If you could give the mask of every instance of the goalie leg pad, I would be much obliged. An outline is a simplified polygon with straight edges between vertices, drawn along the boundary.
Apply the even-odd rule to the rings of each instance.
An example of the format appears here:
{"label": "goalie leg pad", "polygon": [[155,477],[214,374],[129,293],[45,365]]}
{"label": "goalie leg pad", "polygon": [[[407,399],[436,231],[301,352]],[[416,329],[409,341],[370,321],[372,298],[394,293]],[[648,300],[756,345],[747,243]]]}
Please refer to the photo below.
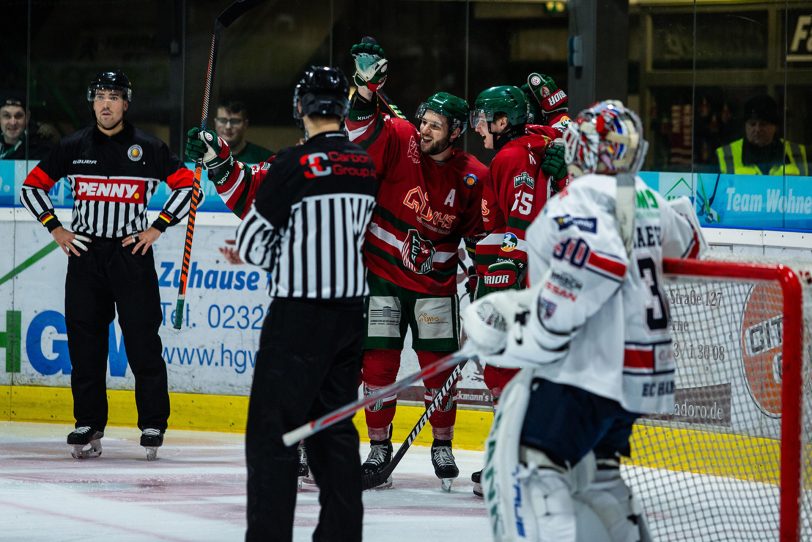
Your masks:
{"label": "goalie leg pad", "polygon": [[592,483],[579,497],[584,502],[596,513],[609,533],[613,542],[650,542],[651,540],[642,507],[620,475],[618,460],[612,460],[600,460],[598,470]]}

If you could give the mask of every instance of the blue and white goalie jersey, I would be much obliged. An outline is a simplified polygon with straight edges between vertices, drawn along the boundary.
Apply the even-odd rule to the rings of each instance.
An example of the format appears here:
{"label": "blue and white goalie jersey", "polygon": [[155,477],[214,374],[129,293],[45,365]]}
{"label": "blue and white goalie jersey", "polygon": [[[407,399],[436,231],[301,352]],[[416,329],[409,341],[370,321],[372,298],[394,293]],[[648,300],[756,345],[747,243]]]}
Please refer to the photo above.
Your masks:
{"label": "blue and white goalie jersey", "polygon": [[563,192],[550,200],[527,232],[528,264],[532,289],[536,294],[523,325],[512,328],[505,352],[492,361],[496,365],[534,368],[534,375],[558,383],[571,385],[619,402],[628,411],[638,413],[661,413],[673,410],[675,365],[669,326],[669,308],[662,284],[662,258],[695,258],[699,250],[699,237],[691,224],[638,177],[635,182],[636,204],[632,256],[627,255],[615,216],[615,177],[594,174],[580,177]]}

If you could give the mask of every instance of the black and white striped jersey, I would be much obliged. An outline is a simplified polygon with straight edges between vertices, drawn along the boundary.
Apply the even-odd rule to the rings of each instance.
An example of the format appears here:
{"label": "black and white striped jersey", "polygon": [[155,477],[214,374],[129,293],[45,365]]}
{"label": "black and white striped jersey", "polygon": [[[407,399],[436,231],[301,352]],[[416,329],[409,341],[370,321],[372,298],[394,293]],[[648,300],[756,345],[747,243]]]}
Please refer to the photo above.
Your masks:
{"label": "black and white striped jersey", "polygon": [[343,132],[326,132],[312,137],[302,145],[280,151],[273,163],[264,163],[249,172],[260,184],[254,204],[238,228],[237,238],[240,254],[245,261],[269,270],[273,276],[269,292],[272,297],[317,299],[324,300],[358,298],[367,295],[366,270],[362,255],[365,233],[373,212],[378,185],[372,160],[359,146],[352,144]]}
{"label": "black and white striped jersey", "polygon": [[[34,168],[24,182],[21,193],[21,202],[50,232],[61,225],[54,214],[54,208],[48,192],[60,178],[67,177],[74,200],[71,228],[73,232],[106,238],[119,238],[145,230],[151,225],[162,231],[181,220],[189,212],[193,173],[182,164],[163,142],[125,123],[124,130],[113,136],[105,136],[95,126],[83,129],[63,139],[50,155]],[[162,182],[166,182],[172,191],[158,218],[150,224],[147,217],[147,204]]]}

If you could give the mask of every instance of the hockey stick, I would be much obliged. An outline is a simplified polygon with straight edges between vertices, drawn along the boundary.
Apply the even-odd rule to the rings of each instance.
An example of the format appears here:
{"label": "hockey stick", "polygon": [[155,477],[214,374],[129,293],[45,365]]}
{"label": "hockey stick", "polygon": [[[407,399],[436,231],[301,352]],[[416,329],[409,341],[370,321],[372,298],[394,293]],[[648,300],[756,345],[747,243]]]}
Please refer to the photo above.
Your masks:
{"label": "hockey stick", "polygon": [[425,367],[421,371],[411,374],[398,381],[375,392],[337,409],[284,434],[283,441],[286,446],[291,446],[313,435],[330,426],[351,416],[357,411],[395,394],[417,381],[432,377],[466,360],[477,360],[478,356],[469,354],[464,348]]}
{"label": "hockey stick", "polygon": [[[209,57],[205,81],[201,117],[200,130],[205,130],[208,116],[211,88],[214,76],[220,34],[223,29],[228,27],[240,16],[264,0],[236,0],[217,16],[212,34]],[[175,329],[182,329],[183,311],[185,300],[197,208],[201,197],[200,178],[201,180],[203,162],[201,157],[197,162],[195,167],[190,206],[188,217],[181,268],[179,288],[173,325]]]}
{"label": "hockey stick", "polygon": [[468,359],[465,359],[456,366],[443,385],[439,390],[404,442],[399,447],[397,452],[383,470],[377,473],[366,475],[362,477],[362,490],[370,489],[378,486],[386,482],[431,416],[449,392],[452,387],[455,383]]}

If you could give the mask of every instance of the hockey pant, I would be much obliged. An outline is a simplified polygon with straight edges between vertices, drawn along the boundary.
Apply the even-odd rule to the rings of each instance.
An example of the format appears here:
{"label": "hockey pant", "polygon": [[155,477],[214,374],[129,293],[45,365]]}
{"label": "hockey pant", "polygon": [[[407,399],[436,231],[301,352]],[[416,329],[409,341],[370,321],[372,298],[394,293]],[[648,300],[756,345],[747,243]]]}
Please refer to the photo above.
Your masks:
{"label": "hockey pant", "polygon": [[160,295],[152,248],[144,255],[132,254],[131,249],[121,246],[121,239],[107,239],[94,237],[86,252],[79,257],[69,257],[65,286],[65,320],[71,365],[71,387],[73,395],[76,426],[88,426],[104,431],[108,415],[106,384],[111,325],[117,313],[126,352],[126,358],[135,380],[135,397],[138,414],[138,427],[165,430],[170,411],[166,365],[162,357],[162,344],[158,333],[162,320]]}
{"label": "hockey pant", "polygon": [[[353,304],[276,299],[271,304],[262,329],[251,391],[246,434],[248,540],[291,542],[297,493],[298,457],[297,446],[286,447],[281,439],[284,433],[357,399],[357,376],[360,370],[364,324],[362,299]],[[357,542],[361,540],[363,512],[359,455],[359,436],[351,420],[347,418],[305,440],[311,474],[319,487],[320,514],[313,541]],[[313,340],[313,329],[319,330],[319,340]]]}
{"label": "hockey pant", "polygon": [[[401,350],[387,349],[365,350],[363,360],[363,371],[364,393],[370,394],[395,382],[400,365]],[[385,440],[390,438],[390,426],[395,416],[397,396],[390,396],[364,409],[369,438],[373,440]],[[449,440],[453,439],[456,416],[455,385],[429,419],[435,440]],[[443,385],[453,371],[453,367],[423,382],[426,386],[424,401],[427,406],[431,403],[435,394]],[[418,351],[417,356],[421,369],[449,354],[441,352]]]}

